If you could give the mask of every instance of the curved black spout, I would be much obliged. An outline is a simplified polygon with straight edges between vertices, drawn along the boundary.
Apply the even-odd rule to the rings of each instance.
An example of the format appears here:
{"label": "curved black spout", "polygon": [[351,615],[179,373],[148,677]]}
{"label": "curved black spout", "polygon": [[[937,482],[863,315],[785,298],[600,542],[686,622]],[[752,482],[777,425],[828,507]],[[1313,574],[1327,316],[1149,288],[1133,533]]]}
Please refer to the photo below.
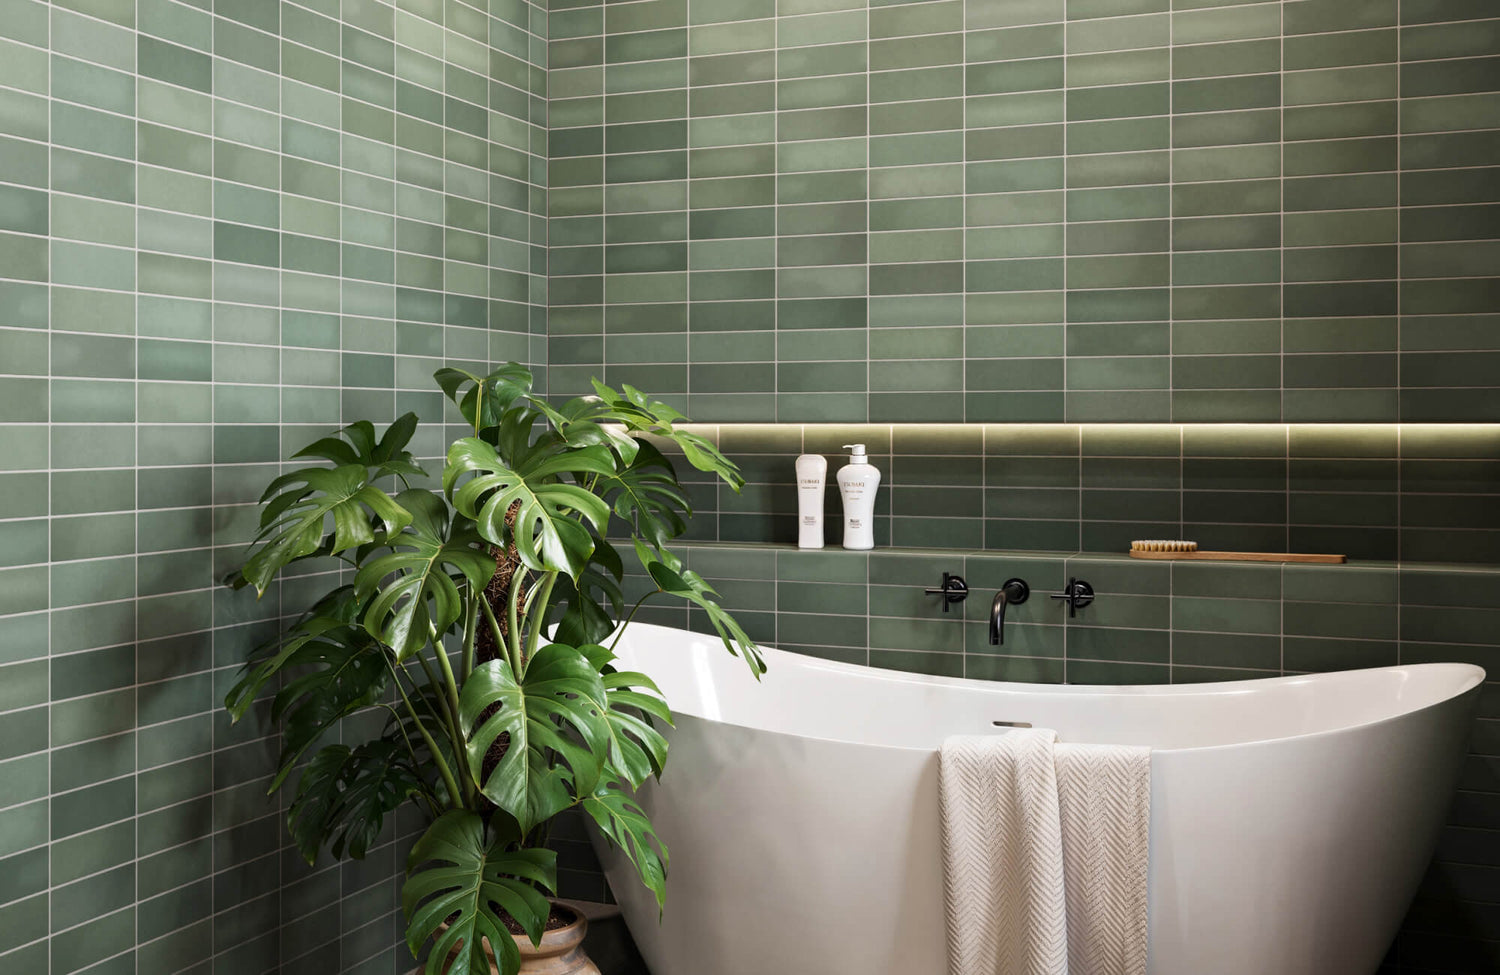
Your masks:
{"label": "curved black spout", "polygon": [[1003,645],[1003,625],[1006,605],[1024,603],[1029,596],[1029,585],[1023,580],[1016,577],[1006,581],[996,595],[992,604],[990,619],[990,645]]}

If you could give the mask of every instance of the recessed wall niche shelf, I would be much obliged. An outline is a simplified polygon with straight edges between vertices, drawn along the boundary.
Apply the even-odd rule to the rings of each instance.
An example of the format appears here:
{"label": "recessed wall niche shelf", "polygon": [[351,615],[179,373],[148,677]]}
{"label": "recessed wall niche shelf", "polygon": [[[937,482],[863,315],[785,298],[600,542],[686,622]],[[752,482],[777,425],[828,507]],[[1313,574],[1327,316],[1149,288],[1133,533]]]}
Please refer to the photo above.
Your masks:
{"label": "recessed wall niche shelf", "polygon": [[[740,495],[688,473],[698,514],[690,530],[695,538],[729,542],[789,542],[795,540],[794,458],[801,452],[839,455],[843,443],[864,442],[884,476],[876,513],[877,544],[969,549],[1127,552],[1133,538],[1176,538],[1198,541],[1200,548],[1230,551],[1340,552],[1359,559],[1500,564],[1500,424],[735,424],[694,424],[743,467],[748,484]],[[838,544],[839,500],[834,490],[826,498],[829,544]]]}

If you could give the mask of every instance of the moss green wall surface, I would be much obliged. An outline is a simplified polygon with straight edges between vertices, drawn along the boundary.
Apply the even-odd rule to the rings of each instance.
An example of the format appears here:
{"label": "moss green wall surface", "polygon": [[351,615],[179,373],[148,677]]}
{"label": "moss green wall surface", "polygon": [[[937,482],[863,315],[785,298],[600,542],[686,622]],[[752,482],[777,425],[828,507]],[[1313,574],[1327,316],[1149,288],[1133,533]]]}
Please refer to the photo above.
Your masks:
{"label": "moss green wall surface", "polygon": [[[295,581],[259,602],[214,586],[254,529],[254,501],[285,455],[348,419],[387,421],[408,408],[440,421],[442,403],[429,375],[443,363],[544,362],[544,14],[524,0],[57,0],[0,0],[0,735],[0,971],[19,975],[405,971],[409,957],[399,945],[396,829],[366,862],[306,868],[287,848],[283,816],[264,793],[277,743],[256,719],[231,728],[219,705],[239,659],[307,596]],[[440,453],[446,437],[434,423],[416,441],[423,456]]]}
{"label": "moss green wall surface", "polygon": [[[837,0],[553,0],[550,16],[524,0],[0,0],[0,951],[0,972],[404,972],[396,896],[404,821],[364,863],[299,865],[264,790],[276,744],[256,722],[230,728],[218,705],[239,658],[306,597],[298,581],[256,603],[214,587],[254,528],[254,499],[287,453],[347,419],[442,414],[429,374],[441,363],[532,362],[557,394],[586,391],[589,375],[639,384],[705,419],[751,477],[743,496],[695,485],[692,560],[761,639],[821,655],[925,672],[1012,679],[1095,681],[1194,680],[1452,658],[1497,667],[1495,576],[1500,454],[1491,429],[1443,430],[1383,422],[1499,420],[1494,257],[1500,34],[1490,0],[981,0],[850,6]],[[1490,692],[1436,867],[1390,959],[1391,971],[1487,974],[1500,964],[1499,706]],[[782,539],[791,523],[790,456],[804,448],[835,456],[851,434],[871,440],[887,475],[878,540],[921,550],[814,556],[743,543]],[[966,625],[908,597],[958,562],[984,588],[1021,560],[1042,587],[1084,570],[1104,596],[1078,623],[1018,617],[1014,654],[992,655]],[[1178,534],[1229,547],[1326,548],[1391,562],[1333,570],[1164,568],[1104,556],[1141,534]],[[1090,422],[1382,420],[1373,427],[1247,429],[1089,426]],[[580,832],[563,839],[565,893],[608,897]],[[416,441],[428,457],[446,441],[435,422]],[[968,421],[967,427],[901,428],[921,420]]]}
{"label": "moss green wall surface", "polygon": [[[1493,566],[1500,563],[1500,443],[1492,424],[1499,419],[1500,21],[1491,0],[644,0],[631,3],[552,0],[549,35],[549,372],[553,393],[585,392],[592,374],[661,393],[709,428],[749,477],[743,494],[696,481],[693,561],[764,640],[843,660],[959,676],[1059,681],[1181,681],[1459,658],[1498,668]],[[1500,966],[1500,817],[1494,682],[1438,861],[1388,963],[1390,971],[1487,974]],[[806,449],[840,464],[841,444],[864,440],[884,473],[874,555],[795,553],[792,457]],[[1014,652],[995,656],[967,626],[913,595],[962,563],[991,593],[1017,558],[1054,586],[1076,570],[1109,594],[1072,626],[1050,617],[1021,620]],[[1331,571],[1141,566],[1118,554],[1139,537],[1185,537],[1215,548],[1346,552],[1364,563]],[[577,889],[603,890],[575,839]],[[828,538],[836,541],[838,504],[830,491]]]}
{"label": "moss green wall surface", "polygon": [[1463,421],[1500,419],[1495,165],[1500,147],[1500,47],[1490,0],[645,0],[629,3],[556,0],[551,17],[551,359],[562,389],[584,389],[593,370],[677,396],[699,420],[879,422]]}

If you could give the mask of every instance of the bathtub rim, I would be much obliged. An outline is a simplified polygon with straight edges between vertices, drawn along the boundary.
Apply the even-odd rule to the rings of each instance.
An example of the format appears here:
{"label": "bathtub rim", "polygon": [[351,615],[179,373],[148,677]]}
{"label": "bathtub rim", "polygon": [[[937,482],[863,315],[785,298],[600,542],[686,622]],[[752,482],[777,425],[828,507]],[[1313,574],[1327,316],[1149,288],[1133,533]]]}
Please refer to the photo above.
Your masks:
{"label": "bathtub rim", "polygon": [[[1430,662],[1307,673],[1228,681],[1209,681],[1178,684],[1052,684],[932,675],[828,659],[786,650],[767,644],[757,644],[769,671],[773,658],[792,658],[796,666],[900,684],[970,687],[1019,693],[1036,692],[1077,696],[1183,696],[1220,693],[1278,685],[1332,681],[1343,675],[1445,670],[1467,673],[1467,679],[1456,689],[1442,697],[1410,709],[1364,721],[1310,733],[1257,738],[1227,743],[1151,749],[1155,754],[1172,754],[1269,745],[1294,741],[1310,741],[1372,728],[1478,694],[1488,675],[1484,668],[1468,662]],[[924,753],[936,752],[938,747],[876,743],[819,735],[810,735],[756,726],[739,721],[682,712],[702,721],[724,724],[763,734],[772,734],[835,744],[896,749]],[[627,627],[670,632],[697,639],[723,650],[718,635],[639,621]],[[734,665],[744,667],[743,661],[735,660]]]}

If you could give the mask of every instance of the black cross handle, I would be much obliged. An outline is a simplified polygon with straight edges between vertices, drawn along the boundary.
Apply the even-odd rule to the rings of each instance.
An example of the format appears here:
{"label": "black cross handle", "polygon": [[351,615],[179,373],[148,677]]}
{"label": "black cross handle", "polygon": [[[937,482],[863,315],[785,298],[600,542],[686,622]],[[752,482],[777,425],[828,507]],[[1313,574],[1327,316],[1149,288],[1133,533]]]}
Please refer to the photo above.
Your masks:
{"label": "black cross handle", "polygon": [[1051,594],[1050,598],[1065,600],[1068,606],[1070,618],[1075,616],[1078,609],[1088,606],[1094,601],[1095,593],[1091,585],[1086,581],[1070,577],[1063,593]]}
{"label": "black cross handle", "polygon": [[960,576],[943,572],[941,588],[926,588],[925,593],[944,596],[943,609],[945,613],[949,612],[951,604],[963,602],[967,597],[969,589],[964,579]]}

